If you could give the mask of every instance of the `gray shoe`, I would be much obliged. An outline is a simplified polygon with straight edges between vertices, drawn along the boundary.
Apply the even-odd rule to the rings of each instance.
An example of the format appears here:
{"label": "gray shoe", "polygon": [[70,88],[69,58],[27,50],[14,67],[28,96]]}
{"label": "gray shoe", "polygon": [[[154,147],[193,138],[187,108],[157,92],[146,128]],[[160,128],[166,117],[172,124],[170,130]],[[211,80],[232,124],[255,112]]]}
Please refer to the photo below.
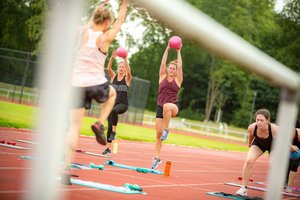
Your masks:
{"label": "gray shoe", "polygon": [[102,155],[107,156],[111,156],[111,150],[108,148],[107,148],[103,151]]}
{"label": "gray shoe", "polygon": [[108,139],[110,141],[111,141],[115,140],[116,136],[116,132],[112,131],[110,134],[110,135]]}
{"label": "gray shoe", "polygon": [[169,132],[169,130],[165,129],[163,129],[162,134],[160,139],[162,140],[160,141],[163,141],[167,139]]}
{"label": "gray shoe", "polygon": [[154,158],[153,162],[152,163],[152,167],[150,168],[154,169],[158,167],[158,165],[162,163],[161,159],[159,158]]}

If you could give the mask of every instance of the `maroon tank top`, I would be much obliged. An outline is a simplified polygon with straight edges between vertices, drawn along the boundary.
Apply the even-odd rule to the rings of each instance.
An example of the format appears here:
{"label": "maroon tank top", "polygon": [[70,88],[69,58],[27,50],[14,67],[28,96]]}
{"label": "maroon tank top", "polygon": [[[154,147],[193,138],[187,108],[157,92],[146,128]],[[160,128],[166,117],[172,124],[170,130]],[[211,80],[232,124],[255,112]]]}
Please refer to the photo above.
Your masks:
{"label": "maroon tank top", "polygon": [[172,103],[177,104],[178,102],[178,92],[180,88],[178,86],[175,80],[175,79],[171,82],[168,81],[166,77],[159,85],[159,90],[158,94],[157,105],[161,106],[162,108],[165,103]]}

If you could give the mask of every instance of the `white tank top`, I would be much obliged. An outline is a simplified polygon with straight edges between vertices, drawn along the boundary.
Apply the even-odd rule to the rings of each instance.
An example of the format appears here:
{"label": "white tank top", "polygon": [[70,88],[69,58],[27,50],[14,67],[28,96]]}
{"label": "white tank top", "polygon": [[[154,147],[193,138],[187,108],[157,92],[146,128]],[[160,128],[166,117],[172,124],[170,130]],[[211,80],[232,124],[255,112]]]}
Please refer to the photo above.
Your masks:
{"label": "white tank top", "polygon": [[77,87],[87,87],[91,86],[100,85],[108,81],[105,75],[104,67],[106,55],[102,53],[99,48],[103,43],[103,39],[98,47],[96,42],[98,37],[104,33],[102,32],[96,32],[91,29],[87,29],[88,33],[88,41],[78,50],[74,65],[73,72],[71,80],[71,85]]}

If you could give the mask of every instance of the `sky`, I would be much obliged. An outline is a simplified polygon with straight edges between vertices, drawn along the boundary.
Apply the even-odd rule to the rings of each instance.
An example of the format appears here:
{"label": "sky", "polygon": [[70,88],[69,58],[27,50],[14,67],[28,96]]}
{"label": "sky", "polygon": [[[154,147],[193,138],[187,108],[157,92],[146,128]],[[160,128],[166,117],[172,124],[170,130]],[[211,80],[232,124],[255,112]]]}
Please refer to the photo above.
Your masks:
{"label": "sky", "polygon": [[282,9],[284,5],[284,0],[277,0],[277,3],[275,5],[275,10],[276,12],[280,12]]}
{"label": "sky", "polygon": [[[119,41],[120,45],[126,48],[126,42],[125,44],[126,38],[126,33],[127,33],[133,36],[135,40],[139,41],[142,37],[143,32],[145,31],[145,26],[144,28],[141,24],[141,21],[138,21],[130,22],[127,20],[122,26],[121,30],[123,34],[123,36],[120,35],[122,34],[118,34],[117,39]],[[286,0],[277,0],[276,4],[275,5],[275,10],[276,12],[280,12],[282,9]],[[113,8],[117,8],[118,6],[118,0],[110,0],[109,2],[112,6]],[[137,48],[133,48],[129,50],[129,56],[139,50]],[[118,9],[114,9],[114,13],[117,17],[118,13]]]}

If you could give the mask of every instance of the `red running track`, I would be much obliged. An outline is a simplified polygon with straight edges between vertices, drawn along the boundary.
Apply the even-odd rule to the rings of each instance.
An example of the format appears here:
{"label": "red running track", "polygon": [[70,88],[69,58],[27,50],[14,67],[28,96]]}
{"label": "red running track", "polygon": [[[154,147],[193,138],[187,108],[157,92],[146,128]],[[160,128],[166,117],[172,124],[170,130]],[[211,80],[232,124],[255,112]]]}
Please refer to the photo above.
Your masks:
{"label": "red running track", "polygon": [[[118,186],[122,186],[126,183],[139,184],[147,194],[141,195],[123,194],[74,185],[70,186],[61,186],[65,193],[65,199],[80,200],[96,200],[94,199],[107,200],[127,199],[134,200],[187,200],[206,199],[210,200],[222,198],[207,195],[206,192],[216,191],[221,192],[234,193],[238,188],[223,184],[229,182],[238,182],[238,178],[241,174],[242,167],[245,159],[246,153],[231,152],[211,150],[169,145],[164,145],[162,151],[161,157],[164,162],[157,169],[164,172],[165,161],[169,160],[172,162],[171,169],[171,175],[167,177],[160,175],[139,173],[135,171],[106,166],[103,171],[95,170],[80,170],[74,169],[72,173],[78,175],[80,179]],[[25,193],[23,186],[24,178],[29,170],[28,164],[32,161],[21,159],[17,156],[24,155],[31,155],[30,150],[18,150],[0,146],[0,199],[6,200],[21,199]],[[147,168],[151,166],[153,154],[154,144],[150,143],[123,141],[119,141],[118,154],[114,155],[111,159],[118,163]],[[14,139],[32,140],[33,136],[30,131],[16,129],[0,128],[0,140],[11,141]],[[266,181],[267,172],[268,156],[265,155],[258,159],[254,166],[252,178],[256,181]],[[80,137],[78,149],[82,149],[92,152],[100,153],[104,150],[103,146],[98,145],[93,137]],[[107,158],[98,157],[76,152],[74,155],[74,162],[85,164],[93,163],[97,164],[101,164],[107,161]],[[263,197],[264,193],[260,191],[248,190],[248,195],[252,197]],[[20,146],[34,148],[34,145],[16,142]],[[300,185],[300,178],[299,175],[295,181],[295,186]],[[297,199],[285,196],[284,195],[283,199]],[[262,187],[259,184],[254,186]]]}

